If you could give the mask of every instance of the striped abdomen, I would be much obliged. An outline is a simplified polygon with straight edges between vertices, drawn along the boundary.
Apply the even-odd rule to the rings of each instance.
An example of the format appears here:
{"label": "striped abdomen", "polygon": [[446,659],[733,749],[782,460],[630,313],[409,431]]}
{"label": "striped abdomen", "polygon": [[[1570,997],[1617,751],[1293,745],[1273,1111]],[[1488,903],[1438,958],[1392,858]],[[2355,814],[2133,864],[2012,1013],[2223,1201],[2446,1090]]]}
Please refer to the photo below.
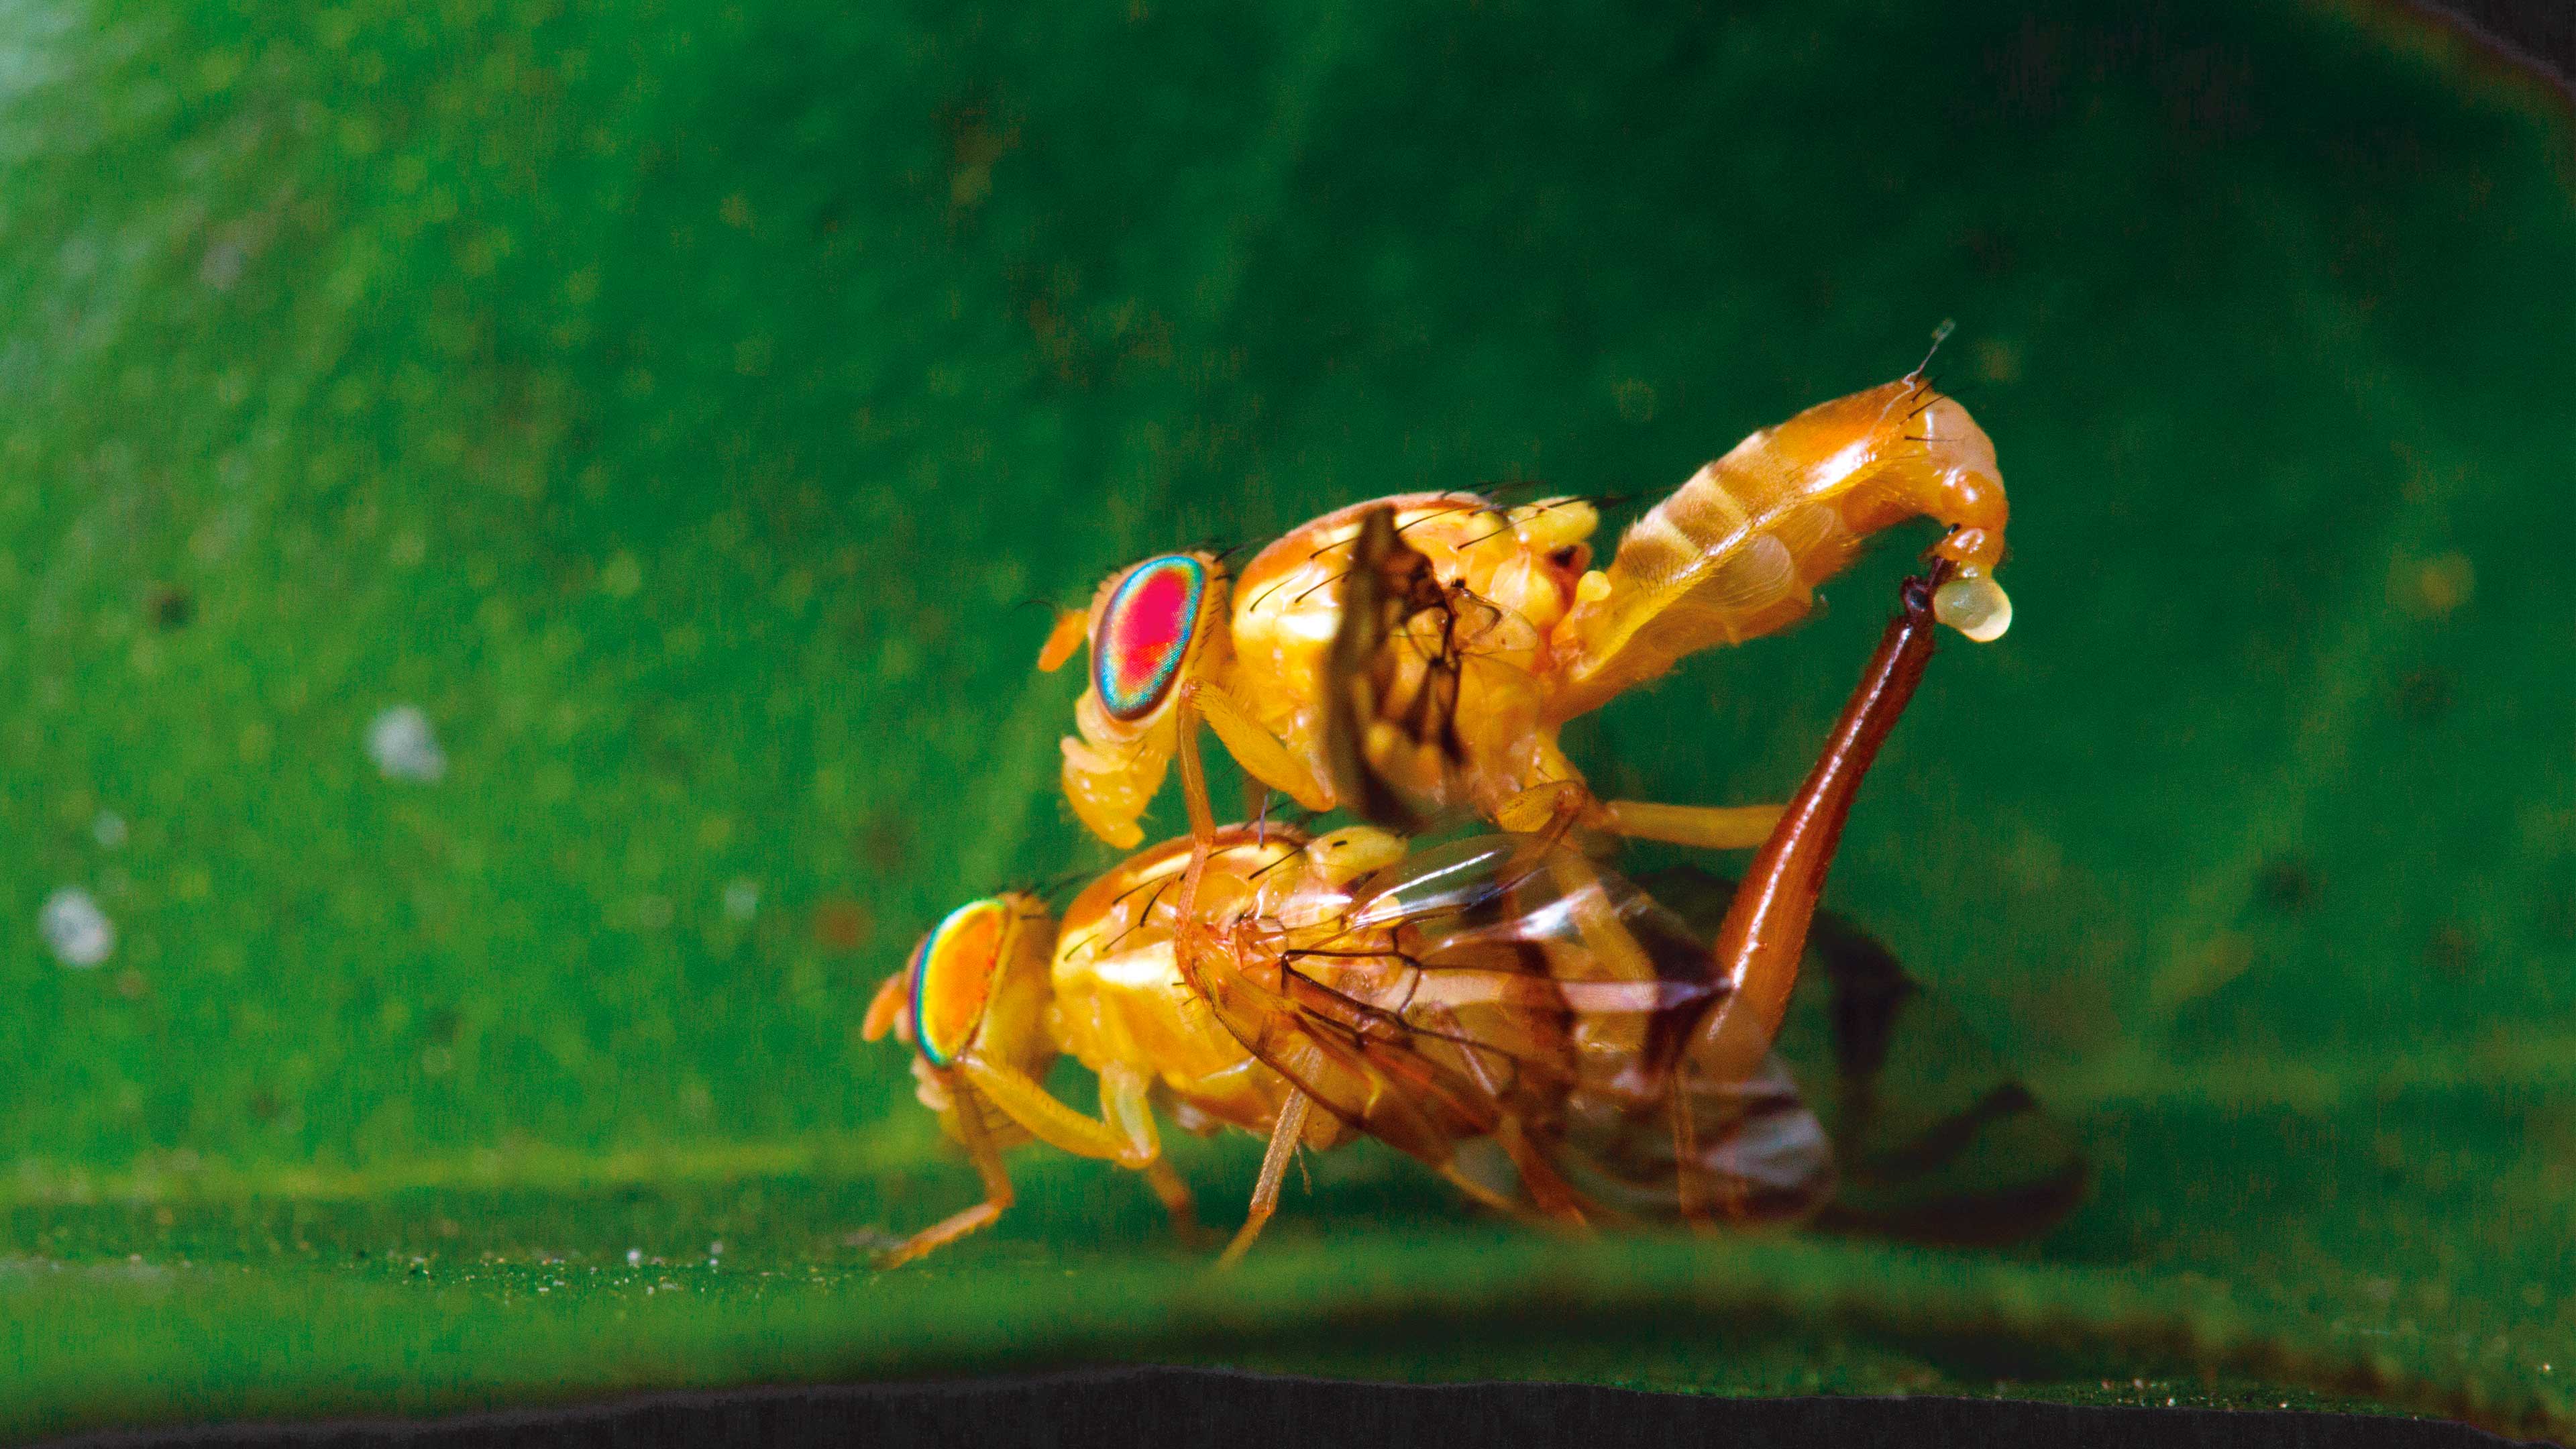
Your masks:
{"label": "striped abdomen", "polygon": [[1625,531],[1606,575],[1607,589],[1589,585],[1556,634],[1565,670],[1548,714],[1558,722],[1596,707],[1622,690],[1658,677],[1687,654],[1777,631],[1809,612],[1814,586],[1846,568],[1868,536],[1915,516],[1929,516],[1953,530],[1936,549],[1979,578],[2001,557],[2007,506],[1991,443],[1964,408],[1915,377],[1820,405],[1748,438],[1704,468]]}

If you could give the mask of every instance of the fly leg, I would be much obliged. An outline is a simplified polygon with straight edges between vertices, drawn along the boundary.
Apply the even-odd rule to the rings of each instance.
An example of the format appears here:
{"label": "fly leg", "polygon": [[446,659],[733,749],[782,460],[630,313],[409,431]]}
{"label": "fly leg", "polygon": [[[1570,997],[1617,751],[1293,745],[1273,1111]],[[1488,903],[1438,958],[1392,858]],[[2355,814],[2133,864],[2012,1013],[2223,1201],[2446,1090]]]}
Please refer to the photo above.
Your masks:
{"label": "fly leg", "polygon": [[[1557,1226],[1583,1227],[1589,1223],[1580,1194],[1569,1184],[1528,1135],[1517,1116],[1506,1114],[1498,1123],[1493,1136],[1520,1178],[1530,1200],[1525,1206],[1474,1183],[1453,1166],[1442,1168],[1443,1175],[1479,1201],[1524,1218],[1533,1217]],[[1506,1097],[1506,1085],[1495,1076],[1482,1051],[1469,1046],[1462,1054],[1466,1071],[1488,1098],[1499,1102]],[[1442,1004],[1419,1004],[1412,1011],[1423,1023],[1457,1041],[1467,1041],[1467,1030],[1454,1011]]]}
{"label": "fly leg", "polygon": [[1185,809],[1196,848],[1178,908],[1184,921],[1191,918],[1196,886],[1215,835],[1214,818],[1197,737],[1202,702],[1208,697],[1199,680],[1185,682],[1179,691],[1174,714],[1175,734]]}
{"label": "fly leg", "polygon": [[1309,1098],[1303,1090],[1292,1090],[1274,1126],[1245,1221],[1216,1265],[1220,1269],[1230,1268],[1243,1257],[1275,1210],[1281,1179],[1301,1137],[1308,1112]]}
{"label": "fly leg", "polygon": [[1563,829],[1577,821],[1600,816],[1600,806],[1580,779],[1556,779],[1529,786],[1503,800],[1492,812],[1493,822],[1504,830],[1522,834],[1544,834]]}
{"label": "fly leg", "polygon": [[[1207,924],[1198,917],[1197,900],[1215,838],[1215,826],[1197,741],[1198,707],[1206,696],[1197,680],[1183,685],[1177,703],[1178,756],[1184,801],[1193,839],[1193,850],[1177,899],[1173,938],[1175,954],[1184,978],[1195,981],[1199,960],[1213,949]],[[1246,1220],[1216,1265],[1222,1270],[1241,1260],[1275,1209],[1281,1177],[1301,1138],[1311,1101],[1305,1091],[1292,1088],[1276,1119]]]}
{"label": "fly leg", "polygon": [[1584,1228],[1590,1224],[1580,1195],[1531,1140],[1517,1116],[1505,1116],[1497,1126],[1496,1138],[1521,1178],[1540,1217],[1559,1227]]}
{"label": "fly leg", "polygon": [[964,1082],[952,1079],[947,1083],[950,1099],[947,1118],[955,1127],[984,1183],[986,1200],[917,1233],[876,1258],[878,1268],[890,1268],[906,1263],[993,1223],[1014,1202],[1014,1191],[999,1153],[985,1129],[979,1103]]}
{"label": "fly leg", "polygon": [[1247,775],[1294,798],[1303,808],[1329,810],[1337,803],[1335,795],[1280,740],[1254,718],[1243,704],[1213,682],[1195,679],[1183,684],[1187,704],[1203,717]]}
{"label": "fly leg", "polygon": [[1553,780],[1529,787],[1506,799],[1494,812],[1493,820],[1504,829],[1520,833],[1541,833],[1553,822],[1570,816],[1583,827],[1623,836],[1713,850],[1752,850],[1765,842],[1785,811],[1782,805],[1760,805],[1735,807],[1687,806],[1642,802],[1596,800],[1579,780]]}
{"label": "fly leg", "polygon": [[1175,1234],[1186,1247],[1201,1247],[1208,1239],[1208,1234],[1196,1217],[1194,1196],[1187,1184],[1163,1157],[1157,1157],[1143,1169],[1142,1173],[1171,1218]]}
{"label": "fly leg", "polygon": [[1753,849],[1765,843],[1787,809],[1777,804],[1728,807],[1675,805],[1630,801],[1608,801],[1601,804],[1607,828],[1619,835],[1712,850]]}
{"label": "fly leg", "polygon": [[1205,1236],[1197,1219],[1193,1195],[1162,1152],[1151,1109],[1150,1095],[1151,1079],[1144,1071],[1125,1063],[1112,1062],[1101,1074],[1103,1119],[1119,1128],[1130,1144],[1130,1156],[1143,1155],[1141,1164],[1122,1158],[1124,1164],[1137,1167],[1167,1211],[1176,1234],[1186,1245],[1197,1246]]}
{"label": "fly leg", "polygon": [[1915,691],[1931,653],[1935,623],[1931,599],[1950,571],[1946,560],[1936,560],[1927,578],[1908,578],[1900,590],[1902,610],[1888,625],[1822,754],[1751,864],[1717,933],[1712,952],[1713,980],[1727,989],[1712,1013],[1698,1024],[1686,1054],[1717,1082],[1740,1082],[1754,1075],[1781,1026],[1819,896],[1860,782]]}
{"label": "fly leg", "polygon": [[1100,1071],[1102,1114],[1098,1120],[1084,1116],[1049,1094],[1042,1085],[1022,1074],[970,1055],[959,1060],[958,1067],[978,1091],[1039,1140],[1078,1156],[1108,1160],[1144,1175],[1171,1215],[1183,1240],[1195,1240],[1198,1230],[1190,1192],[1164,1160],[1150,1105],[1150,1077],[1132,1065],[1113,1061]]}

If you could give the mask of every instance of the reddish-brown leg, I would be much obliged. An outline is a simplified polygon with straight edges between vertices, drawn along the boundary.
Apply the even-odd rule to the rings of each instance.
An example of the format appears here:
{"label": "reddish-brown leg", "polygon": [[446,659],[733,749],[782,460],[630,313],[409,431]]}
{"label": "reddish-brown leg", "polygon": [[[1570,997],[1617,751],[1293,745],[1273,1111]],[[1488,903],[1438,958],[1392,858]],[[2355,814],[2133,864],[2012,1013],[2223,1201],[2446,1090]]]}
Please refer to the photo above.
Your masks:
{"label": "reddish-brown leg", "polygon": [[1303,1091],[1292,1091],[1276,1119],[1245,1221],[1215,1266],[1220,1270],[1231,1268],[1244,1256],[1274,1212],[1284,1171],[1302,1136],[1310,1100]]}
{"label": "reddish-brown leg", "polygon": [[1688,1054],[1719,1082],[1743,1081],[1756,1071],[1779,1031],[1798,972],[1814,910],[1859,784],[1916,689],[1933,646],[1932,593],[1950,572],[1947,560],[1936,560],[1928,578],[1908,578],[1901,588],[1902,611],[1888,626],[1818,761],[1751,864],[1713,944],[1714,977],[1731,988],[1699,1026]]}

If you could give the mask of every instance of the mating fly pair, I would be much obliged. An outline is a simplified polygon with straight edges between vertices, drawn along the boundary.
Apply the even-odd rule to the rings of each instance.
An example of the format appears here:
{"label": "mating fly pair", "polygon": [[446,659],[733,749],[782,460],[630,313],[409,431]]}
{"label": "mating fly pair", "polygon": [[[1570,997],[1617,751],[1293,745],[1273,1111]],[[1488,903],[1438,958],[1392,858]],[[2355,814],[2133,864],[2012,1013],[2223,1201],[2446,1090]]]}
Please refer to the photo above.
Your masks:
{"label": "mating fly pair", "polygon": [[[1289,1156],[1370,1136],[1401,1149],[1486,1205],[1552,1223],[1777,1221],[1816,1212],[1835,1188],[1835,1142],[1771,1052],[1795,986],[1824,877],[1859,783],[1920,679],[1938,619],[1985,638],[1999,633],[2010,608],[1987,572],[2000,552],[2004,505],[1989,446],[1965,412],[1912,378],[1817,409],[1745,442],[1630,529],[1607,575],[1588,570],[1589,507],[1564,501],[1503,511],[1456,495],[1412,495],[1328,516],[1267,550],[1246,569],[1228,622],[1213,559],[1177,554],[1130,569],[1082,619],[1096,660],[1064,778],[1078,813],[1106,838],[1133,845],[1143,801],[1177,752],[1192,832],[1113,868],[1056,919],[1034,897],[1012,894],[962,906],[931,932],[871,1005],[865,1031],[912,1043],[920,1094],[983,1175],[986,1201],[917,1234],[886,1256],[901,1262],[991,1222],[1012,1200],[1002,1149],[1031,1138],[1144,1173],[1186,1235],[1196,1231],[1190,1193],[1162,1157],[1156,1108],[1190,1131],[1236,1126],[1270,1141],[1248,1219],[1226,1256],[1239,1256],[1269,1215]],[[1699,648],[1780,628],[1871,531],[1925,511],[1953,525],[1903,599],[1814,769],[1786,807],[1727,812],[1597,802],[1554,746],[1557,725]],[[1573,844],[1577,829],[1761,849],[1712,930],[1685,923]],[[1195,742],[1202,714],[1252,776],[1317,809],[1345,806],[1380,822],[1327,833],[1214,824]],[[1100,1079],[1097,1118],[1059,1102],[1041,1084],[1058,1055],[1071,1053]],[[1469,812],[1508,829],[1414,854],[1403,830]],[[1047,662],[1072,652],[1061,627]]]}

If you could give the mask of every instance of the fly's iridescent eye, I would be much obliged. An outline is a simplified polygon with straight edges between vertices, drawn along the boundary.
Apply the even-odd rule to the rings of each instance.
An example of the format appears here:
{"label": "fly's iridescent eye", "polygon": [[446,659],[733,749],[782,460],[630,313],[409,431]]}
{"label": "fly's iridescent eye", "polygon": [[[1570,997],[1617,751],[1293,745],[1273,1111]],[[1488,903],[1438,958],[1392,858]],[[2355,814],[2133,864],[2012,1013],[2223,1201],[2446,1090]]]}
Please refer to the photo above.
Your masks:
{"label": "fly's iridescent eye", "polygon": [[955,909],[930,933],[916,955],[913,971],[913,1016],[918,1048],[936,1066],[947,1067],[972,1039],[984,1012],[1010,914],[999,899],[985,898]]}
{"label": "fly's iridescent eye", "polygon": [[1120,582],[1102,613],[1093,642],[1094,686],[1106,713],[1116,720],[1131,721],[1153,712],[1170,692],[1190,645],[1207,579],[1207,567],[1195,557],[1175,554],[1159,557],[1138,565]]}

